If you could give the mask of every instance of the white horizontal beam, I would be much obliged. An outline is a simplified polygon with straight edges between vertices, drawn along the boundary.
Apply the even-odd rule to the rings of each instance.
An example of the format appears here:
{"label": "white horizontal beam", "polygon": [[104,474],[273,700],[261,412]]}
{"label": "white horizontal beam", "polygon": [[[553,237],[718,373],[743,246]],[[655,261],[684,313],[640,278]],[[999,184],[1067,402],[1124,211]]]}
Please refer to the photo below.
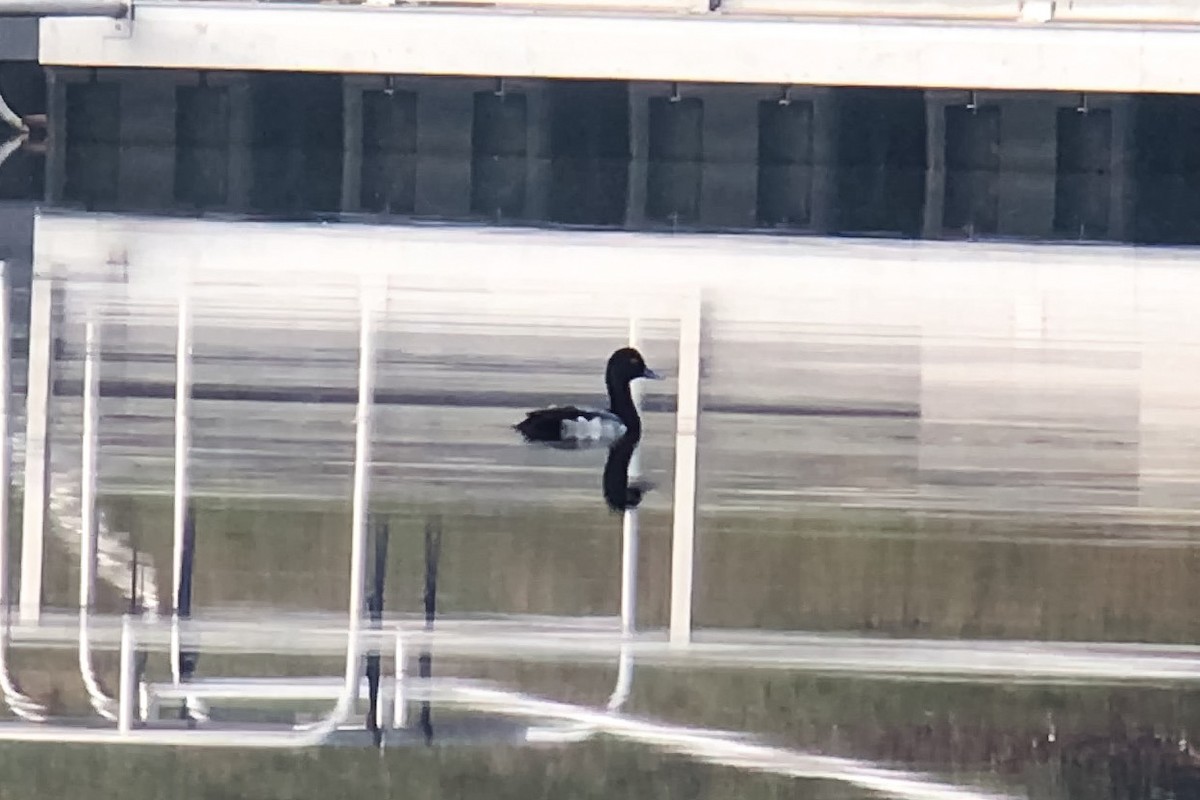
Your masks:
{"label": "white horizontal beam", "polygon": [[[193,698],[208,700],[265,700],[282,701],[315,700],[336,700],[344,690],[345,681],[339,676],[309,676],[305,677],[262,678],[219,678],[188,682],[180,685],[162,682],[145,684],[145,688],[151,697],[160,700],[172,701]],[[365,696],[369,690],[369,683],[364,677],[360,681],[359,694]]]}
{"label": "white horizontal beam", "polygon": [[[677,13],[640,16],[559,11],[534,13],[489,9],[434,10],[426,8],[300,4],[257,4],[186,1],[172,3],[140,2],[131,27],[95,19],[46,19],[41,22],[40,61],[47,65],[418,74],[993,89],[1140,92],[1200,92],[1200,48],[1195,28],[993,22],[762,18],[765,7],[787,14],[783,4],[769,0],[730,0],[734,13],[686,14],[671,0],[663,0]],[[1137,16],[1128,5],[1090,3],[1091,15]]]}
{"label": "white horizontal beam", "polygon": [[[790,330],[801,307],[806,324],[882,326],[954,336],[996,335],[995,322],[982,311],[1011,302],[1034,275],[1046,300],[1061,309],[1050,318],[1087,342],[1200,341],[1200,323],[1180,299],[1200,283],[1200,254],[1193,248],[1094,245],[825,240],[808,237],[670,235],[348,225],[320,225],[51,214],[35,220],[34,270],[37,277],[54,276],[71,286],[86,285],[93,265],[115,250],[132,254],[120,269],[126,306],[110,309],[126,318],[174,325],[175,274],[186,265],[194,279],[192,301],[198,318],[262,329],[293,327],[300,317],[308,327],[341,330],[358,316],[360,281],[386,278],[391,302],[403,302],[407,313],[388,320],[394,327],[445,331],[447,323],[467,323],[476,331],[505,330],[513,318],[581,329],[627,319],[630,294],[610,292],[613,285],[631,286],[643,319],[675,319],[680,291],[707,291],[716,326],[752,327],[763,332]],[[330,272],[331,262],[347,266]]]}
{"label": "white horizontal beam", "polygon": [[[1200,4],[1175,0],[1072,0],[1068,3],[1049,0],[721,0],[720,9],[722,14],[771,15],[795,17],[836,17],[846,19],[919,19],[944,21],[1043,22],[1047,21],[1098,24],[1187,25],[1200,23]],[[503,0],[502,5],[555,5],[568,3],[595,4],[602,0]],[[628,3],[682,2],[682,0],[603,0],[603,4]]]}
{"label": "white horizontal beam", "polygon": [[[425,631],[423,618],[409,617],[398,626],[413,647],[430,647],[447,657],[608,662],[620,656],[624,647],[641,664],[657,667],[728,668],[829,671],[863,675],[920,675],[935,678],[1052,680],[1073,679],[1123,683],[1142,681],[1200,681],[1200,647],[1195,645],[1089,642],[903,639],[800,632],[723,629],[698,632],[688,648],[673,648],[662,631],[643,631],[631,641],[610,617],[604,630],[576,628],[587,619],[564,617],[557,627],[536,616],[526,625],[523,617],[516,615],[502,619],[439,619],[436,631]],[[313,657],[343,654],[346,650],[345,616],[339,614],[340,624],[284,620],[272,623],[280,635],[266,640],[261,634],[261,622],[240,620],[190,620],[183,631],[185,647],[201,647],[207,652],[250,653],[255,652],[300,653]],[[78,636],[78,615],[45,612],[40,625],[15,625],[10,632],[13,647],[75,646]],[[94,615],[88,622],[95,648],[111,650],[119,647],[125,621],[116,615]],[[160,654],[170,648],[170,624],[161,622],[153,624],[134,623],[140,649]],[[389,648],[394,643],[396,630],[361,630],[358,650]],[[0,723],[0,741],[8,738],[5,725]]]}
{"label": "white horizontal beam", "polygon": [[[912,19],[1013,21],[1052,20],[1099,23],[1166,24],[1191,24],[1200,22],[1200,4],[1176,0],[1071,0],[1066,4],[1048,0],[721,0],[719,7],[722,14],[735,13],[775,14],[796,18],[828,16],[863,19]],[[593,11],[685,11],[703,13],[710,11],[708,0],[423,0],[422,5],[468,6],[472,5],[516,9],[571,9]],[[407,5],[405,0],[356,0],[365,7],[394,7]]]}

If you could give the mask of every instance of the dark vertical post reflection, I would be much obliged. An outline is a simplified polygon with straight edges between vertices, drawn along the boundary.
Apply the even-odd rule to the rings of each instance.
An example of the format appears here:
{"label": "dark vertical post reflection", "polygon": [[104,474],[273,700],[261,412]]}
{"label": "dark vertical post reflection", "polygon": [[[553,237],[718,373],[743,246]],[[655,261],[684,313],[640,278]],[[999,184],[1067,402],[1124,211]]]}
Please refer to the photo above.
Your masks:
{"label": "dark vertical post reflection", "polygon": [[[441,521],[439,515],[426,522],[424,541],[425,569],[424,596],[425,629],[429,632],[433,630],[436,613],[437,576],[440,557]],[[426,700],[421,703],[420,724],[426,744],[432,744],[433,732],[430,701]],[[429,648],[425,648],[419,656],[419,677],[424,681],[432,678],[432,655]]]}
{"label": "dark vertical post reflection", "polygon": [[[136,539],[131,536],[130,584],[128,613],[132,616],[141,615],[144,611],[144,599],[142,595],[144,583],[144,576],[140,562],[138,545]],[[136,679],[141,682],[149,657],[149,652],[140,647],[136,655],[135,668]],[[181,716],[188,717],[190,724],[191,720],[188,714],[185,703],[181,711]]]}
{"label": "dark vertical post reflection", "polygon": [[[189,619],[191,615],[196,541],[195,505],[189,501],[184,521],[182,557],[176,606],[180,621]],[[195,672],[199,655],[198,651],[180,649],[178,656],[177,670],[181,681],[185,682],[191,679]],[[180,709],[181,718],[186,718],[188,714],[186,699]]]}
{"label": "dark vertical post reflection", "polygon": [[[387,565],[389,526],[386,518],[376,518],[372,521],[371,529],[374,540],[372,579],[372,590],[367,599],[367,610],[372,629],[377,630],[381,628]],[[366,660],[366,677],[368,682],[369,706],[366,720],[367,728],[372,732],[374,744],[380,747],[383,737],[383,730],[379,723],[379,693],[381,677],[381,656],[378,648],[373,648],[368,654]]]}

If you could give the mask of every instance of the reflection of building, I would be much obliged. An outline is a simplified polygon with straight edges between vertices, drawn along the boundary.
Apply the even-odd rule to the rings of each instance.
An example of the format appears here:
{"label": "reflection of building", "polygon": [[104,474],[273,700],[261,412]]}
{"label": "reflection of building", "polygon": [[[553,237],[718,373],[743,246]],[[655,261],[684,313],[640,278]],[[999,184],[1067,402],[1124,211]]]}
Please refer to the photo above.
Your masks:
{"label": "reflection of building", "polygon": [[47,197],[55,203],[98,210],[312,214],[346,213],[501,223],[557,223],[612,227],[796,231],[938,238],[1129,239],[1189,239],[1189,215],[1163,207],[1153,191],[1140,197],[1137,185],[1158,186],[1164,168],[1134,152],[1135,129],[1152,130],[1163,148],[1189,149],[1188,127],[1169,123],[1174,116],[1196,113],[1190,98],[1156,101],[1111,94],[825,89],[659,82],[568,82],[526,79],[297,75],[186,71],[137,72],[51,69],[50,103],[54,145],[48,161]]}

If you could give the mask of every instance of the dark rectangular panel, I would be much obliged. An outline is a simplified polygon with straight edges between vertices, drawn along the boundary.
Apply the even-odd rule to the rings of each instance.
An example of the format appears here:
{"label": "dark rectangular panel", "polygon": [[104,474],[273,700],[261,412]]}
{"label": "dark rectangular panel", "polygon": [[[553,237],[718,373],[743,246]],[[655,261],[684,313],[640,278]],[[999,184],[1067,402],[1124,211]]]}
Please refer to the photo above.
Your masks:
{"label": "dark rectangular panel", "polygon": [[776,100],[763,100],[758,105],[758,151],[757,222],[762,227],[801,227],[809,224],[811,217],[811,197],[813,177],[813,142],[812,129],[813,111],[811,102],[780,103]]}
{"label": "dark rectangular panel", "polygon": [[62,193],[66,202],[80,204],[89,209],[111,209],[116,205],[118,186],[120,134],[120,89],[116,83],[70,83],[66,87],[66,108],[65,183]]}
{"label": "dark rectangular panel", "polygon": [[1059,108],[1057,115],[1056,190],[1054,227],[1057,232],[1073,238],[1102,238],[1108,234],[1111,192],[1112,136],[1112,113],[1106,109],[1090,110],[1085,115],[1074,108]]}
{"label": "dark rectangular panel", "polygon": [[694,223],[699,217],[703,160],[703,102],[698,98],[676,98],[650,98],[646,204],[645,215],[649,221],[676,224]]}
{"label": "dark rectangular panel", "polygon": [[945,109],[945,185],[943,222],[945,229],[969,232],[973,235],[995,233],[998,229],[998,191],[1000,159],[1000,108],[994,105],[971,108],[963,106],[950,106]]}
{"label": "dark rectangular panel", "polygon": [[181,86],[176,91],[176,134],[175,201],[181,205],[198,208],[211,208],[222,207],[227,203],[229,179],[230,110],[227,87],[197,86]]}
{"label": "dark rectangular panel", "polygon": [[844,233],[892,236],[915,236],[920,234],[924,217],[926,158],[926,102],[923,90],[843,88],[837,90],[836,150],[837,154],[837,202],[831,214],[834,229]]}
{"label": "dark rectangular panel", "polygon": [[547,215],[550,222],[581,225],[622,226],[627,216],[630,151],[630,117],[628,84],[622,81],[557,81],[549,82],[548,93],[551,104],[550,142],[551,178]]}
{"label": "dark rectangular panel", "polygon": [[472,145],[471,209],[473,213],[495,220],[522,218],[526,203],[527,143],[528,124],[526,96],[518,93],[484,91],[475,93]]}
{"label": "dark rectangular panel", "polygon": [[363,94],[363,153],[360,203],[364,210],[397,214],[412,214],[415,206],[417,153],[417,93],[409,91],[374,91]]}

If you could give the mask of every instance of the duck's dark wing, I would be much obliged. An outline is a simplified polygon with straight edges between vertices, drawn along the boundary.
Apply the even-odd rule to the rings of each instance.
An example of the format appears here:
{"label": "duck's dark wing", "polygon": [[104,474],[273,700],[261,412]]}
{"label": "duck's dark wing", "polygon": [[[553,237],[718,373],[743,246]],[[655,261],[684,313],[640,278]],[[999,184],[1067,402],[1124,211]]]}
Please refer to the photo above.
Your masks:
{"label": "duck's dark wing", "polygon": [[563,406],[536,410],[528,412],[525,419],[513,426],[528,441],[557,441],[561,439],[562,424],[566,419],[576,419],[582,410],[572,406]]}
{"label": "duck's dark wing", "polygon": [[526,418],[513,426],[528,441],[551,442],[562,442],[563,422],[613,417],[611,413],[599,409],[570,406],[557,406],[528,412]]}
{"label": "duck's dark wing", "polygon": [[626,434],[617,440],[610,448],[602,476],[603,493],[607,504],[611,510],[620,512],[630,509],[637,508],[649,487],[638,484],[630,485],[628,478],[628,471],[632,456],[640,440],[640,434]]}

